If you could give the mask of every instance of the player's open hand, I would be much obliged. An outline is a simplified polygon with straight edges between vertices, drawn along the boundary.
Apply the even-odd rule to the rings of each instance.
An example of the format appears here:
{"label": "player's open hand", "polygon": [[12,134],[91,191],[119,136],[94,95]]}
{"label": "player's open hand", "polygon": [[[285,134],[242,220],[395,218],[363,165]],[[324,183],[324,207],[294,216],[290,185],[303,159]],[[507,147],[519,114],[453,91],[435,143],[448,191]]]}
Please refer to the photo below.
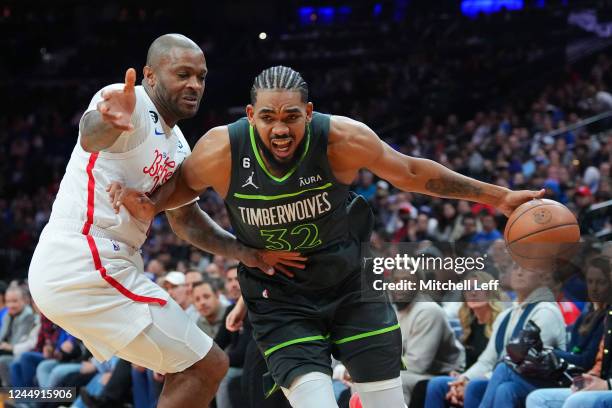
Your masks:
{"label": "player's open hand", "polygon": [[126,187],[121,183],[117,182],[112,182],[107,188],[106,190],[109,194],[109,199],[116,214],[119,213],[121,205],[125,206],[133,217],[143,222],[150,222],[154,217],[156,213],[154,204],[151,200],[145,193]]}
{"label": "player's open hand", "polygon": [[231,312],[227,315],[226,320],[226,327],[228,331],[234,332],[238,331],[243,326],[243,322],[246,315],[246,306],[242,297],[240,297]]}
{"label": "player's open hand", "polygon": [[136,72],[133,68],[129,68],[126,72],[125,77],[125,84],[123,89],[113,90],[103,90],[102,93],[103,100],[97,104],[97,109],[100,113],[103,120],[111,125],[116,129],[123,131],[129,131],[133,129],[131,122],[131,117],[134,110],[136,101],[135,90]]}
{"label": "player's open hand", "polygon": [[250,267],[254,267],[258,268],[268,275],[273,275],[277,270],[289,277],[293,277],[295,275],[286,267],[292,267],[304,270],[305,266],[306,257],[302,257],[300,253],[296,252],[276,251],[248,249],[240,261]]}
{"label": "player's open hand", "polygon": [[505,215],[509,217],[516,208],[522,204],[528,201],[535,199],[539,199],[544,198],[545,191],[546,190],[542,189],[538,191],[523,190],[515,191],[510,191],[505,194],[501,199],[497,209]]}

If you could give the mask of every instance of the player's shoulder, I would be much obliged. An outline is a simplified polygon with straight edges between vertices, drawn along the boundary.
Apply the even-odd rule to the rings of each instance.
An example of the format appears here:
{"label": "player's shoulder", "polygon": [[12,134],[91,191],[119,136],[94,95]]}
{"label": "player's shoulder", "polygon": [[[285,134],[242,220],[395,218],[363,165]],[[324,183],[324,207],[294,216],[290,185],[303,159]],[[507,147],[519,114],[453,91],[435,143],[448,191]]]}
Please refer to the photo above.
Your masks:
{"label": "player's shoulder", "polygon": [[357,120],[345,116],[335,115],[330,115],[330,140],[350,140],[356,138],[363,137],[365,131],[369,130],[368,126]]}
{"label": "player's shoulder", "polygon": [[337,150],[340,155],[360,152],[364,152],[376,147],[378,143],[378,138],[372,130],[368,126],[361,122],[345,116],[333,115],[330,118],[330,124],[328,140],[328,145],[333,151]]}
{"label": "player's shoulder", "polygon": [[202,135],[196,144],[194,151],[201,155],[208,157],[214,157],[225,152],[229,152],[230,146],[228,125],[224,125],[211,128],[203,135]]}
{"label": "player's shoulder", "polygon": [[222,139],[227,139],[227,138],[229,134],[229,125],[220,125],[222,126],[217,126],[212,128],[205,133],[202,137],[203,138],[215,141],[216,142],[221,142]]}

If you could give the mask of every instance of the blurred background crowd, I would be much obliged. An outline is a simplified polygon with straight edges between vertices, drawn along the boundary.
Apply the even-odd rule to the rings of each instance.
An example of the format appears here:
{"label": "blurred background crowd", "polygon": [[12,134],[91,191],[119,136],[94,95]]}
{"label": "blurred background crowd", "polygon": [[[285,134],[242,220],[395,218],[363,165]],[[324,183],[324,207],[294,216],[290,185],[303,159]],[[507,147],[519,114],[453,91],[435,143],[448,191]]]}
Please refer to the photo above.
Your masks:
{"label": "blurred background crowd", "polygon": [[[580,328],[585,336],[600,327],[594,354],[580,364],[593,366],[603,331],[603,313],[612,295],[604,290],[603,298],[593,299],[585,276],[591,262],[610,287],[610,255],[604,245],[612,233],[610,217],[612,137],[612,40],[572,23],[571,14],[593,9],[600,24],[612,21],[612,1],[502,1],[503,8],[488,10],[482,5],[497,2],[462,1],[389,0],[360,2],[240,1],[211,5],[194,1],[162,5],[109,1],[97,5],[68,0],[63,7],[40,1],[23,2],[0,0],[0,93],[4,101],[0,116],[0,207],[0,285],[5,316],[26,315],[21,333],[0,326],[0,380],[6,384],[78,384],[88,387],[80,406],[113,406],[120,400],[138,407],[153,406],[163,378],[119,361],[93,362],[81,343],[31,309],[25,280],[31,255],[47,219],[77,135],[79,119],[94,93],[104,85],[122,80],[126,67],[143,67],[148,45],[159,33],[180,32],[199,42],[206,55],[209,72],[200,114],[180,126],[192,146],[207,129],[242,117],[253,78],[265,67],[281,64],[299,70],[310,86],[310,97],[317,111],[348,116],[366,123],[395,149],[412,156],[429,158],[463,174],[513,189],[546,189],[546,196],[567,205],[577,216],[588,249],[583,266],[574,272],[577,280],[556,295],[568,334],[582,312],[591,324]],[[505,251],[499,244],[506,217],[485,206],[402,192],[365,170],[353,182],[352,189],[371,203],[376,221],[372,242],[379,250],[385,243],[422,243],[430,256],[441,256],[449,245],[461,243],[474,253]],[[142,251],[147,273],[168,291],[202,328],[235,353],[232,367],[241,369],[250,333],[240,332],[241,339],[224,332],[222,319],[239,295],[234,261],[199,251],[173,234],[163,214],[156,217]],[[492,323],[503,308],[495,306],[484,318],[463,304],[461,295],[451,307],[442,303],[441,325],[467,350],[468,364],[453,362],[430,374],[449,374],[475,364],[492,334]],[[202,195],[199,205],[227,230],[232,231],[223,201],[211,190]],[[492,276],[507,276],[499,302],[508,304],[516,296],[507,257],[498,254]],[[240,386],[229,381],[217,406],[232,407],[228,394],[240,405]],[[350,382],[340,366],[337,370],[339,399]],[[549,344],[565,350],[564,342]],[[431,392],[420,385],[420,395]]]}

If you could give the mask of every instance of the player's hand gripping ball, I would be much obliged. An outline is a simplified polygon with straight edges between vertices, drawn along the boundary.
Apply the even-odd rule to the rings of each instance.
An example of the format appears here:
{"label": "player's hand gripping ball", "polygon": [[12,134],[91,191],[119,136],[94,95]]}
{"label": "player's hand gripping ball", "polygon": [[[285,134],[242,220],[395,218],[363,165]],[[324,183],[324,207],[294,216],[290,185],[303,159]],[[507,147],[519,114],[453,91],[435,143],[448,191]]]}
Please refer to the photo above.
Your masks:
{"label": "player's hand gripping ball", "polygon": [[555,201],[547,199],[539,199],[526,202],[515,209],[508,219],[504,233],[504,238],[510,254],[516,263],[526,269],[546,272],[550,272],[559,264],[568,261],[575,252],[580,238],[580,230],[576,219],[572,212],[565,206]]}

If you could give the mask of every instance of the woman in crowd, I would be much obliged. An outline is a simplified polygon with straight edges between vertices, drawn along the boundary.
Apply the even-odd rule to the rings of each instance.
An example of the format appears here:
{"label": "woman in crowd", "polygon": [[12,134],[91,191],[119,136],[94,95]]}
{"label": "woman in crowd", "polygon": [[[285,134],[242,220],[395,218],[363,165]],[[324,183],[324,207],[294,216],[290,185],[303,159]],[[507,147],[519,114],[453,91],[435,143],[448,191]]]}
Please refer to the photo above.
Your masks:
{"label": "woman in crowd", "polygon": [[[584,368],[590,368],[594,364],[603,332],[605,313],[612,294],[612,288],[610,280],[610,265],[608,260],[603,258],[595,258],[589,262],[586,272],[586,277],[589,299],[591,303],[578,319],[572,329],[567,351],[559,350],[554,350],[555,354],[569,363]],[[480,408],[496,407],[497,408],[522,406],[527,396],[530,392],[547,384],[548,379],[542,379],[524,378],[507,365],[500,363],[494,371],[480,406]]]}

